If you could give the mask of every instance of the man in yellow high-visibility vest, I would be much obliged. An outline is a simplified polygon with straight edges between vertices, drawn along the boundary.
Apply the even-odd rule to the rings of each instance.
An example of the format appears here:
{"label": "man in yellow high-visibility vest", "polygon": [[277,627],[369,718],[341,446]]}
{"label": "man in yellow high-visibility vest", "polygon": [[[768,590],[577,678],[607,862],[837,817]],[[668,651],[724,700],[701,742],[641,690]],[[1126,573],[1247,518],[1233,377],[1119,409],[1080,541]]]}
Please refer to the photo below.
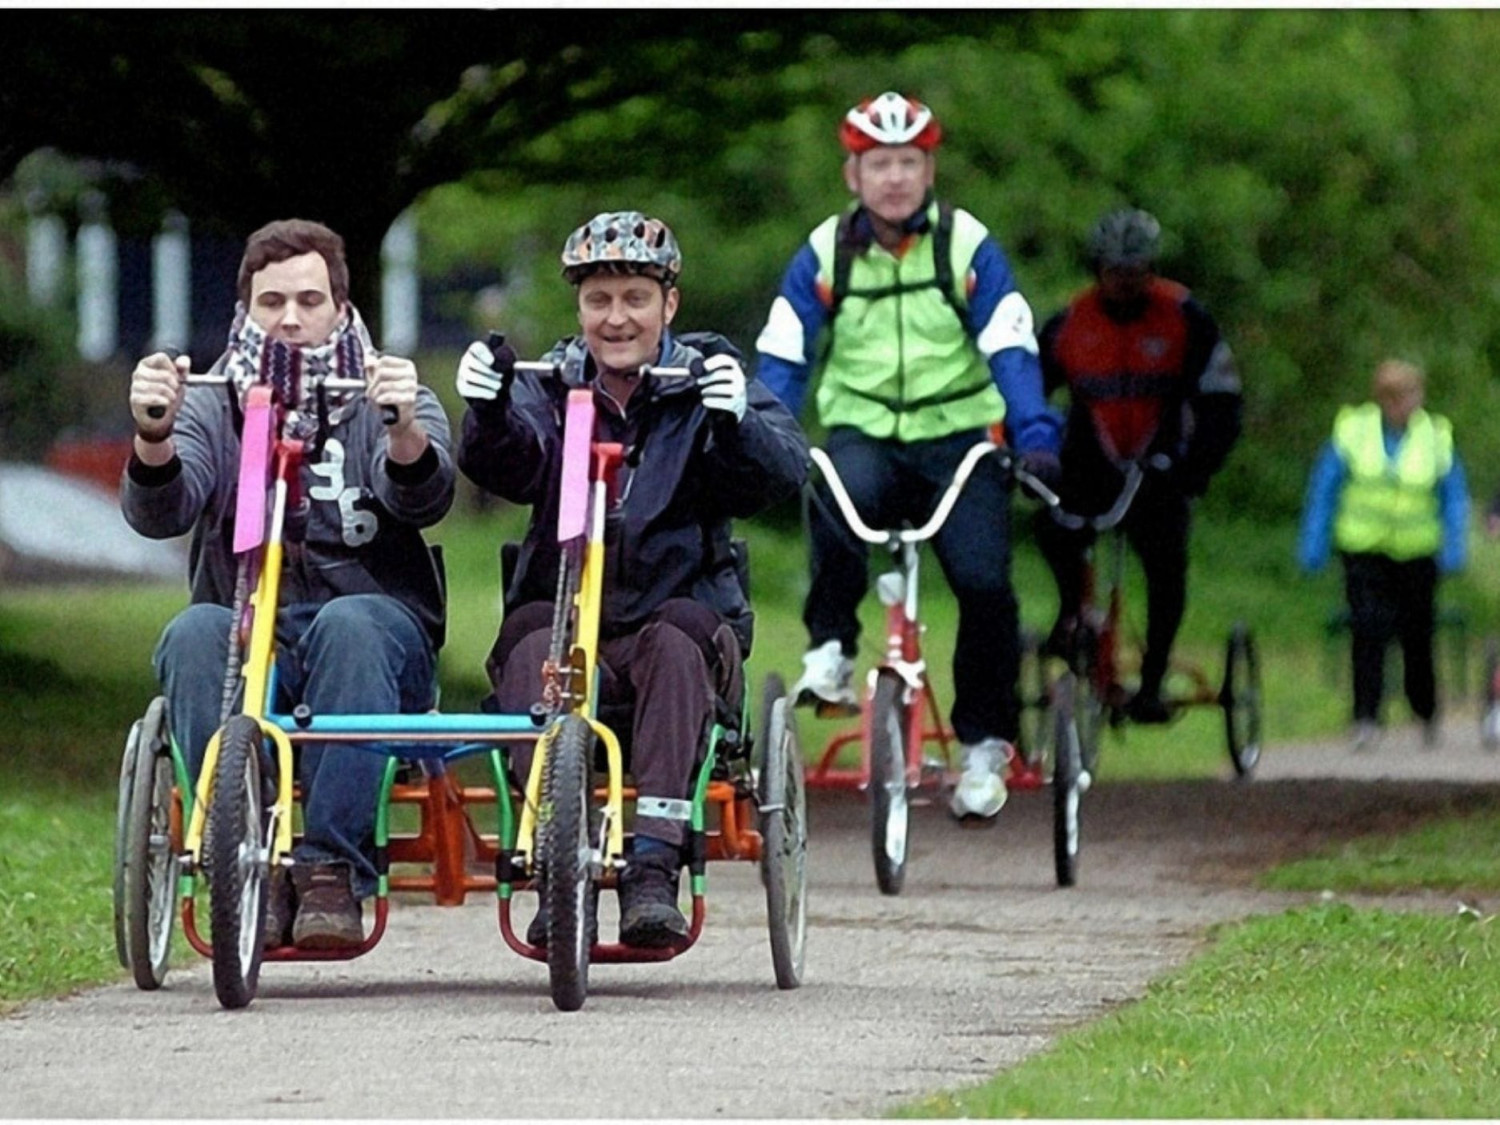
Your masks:
{"label": "man in yellow high-visibility vest", "polygon": [[1378,733],[1385,651],[1394,638],[1402,649],[1405,695],[1431,746],[1438,734],[1433,646],[1435,589],[1440,574],[1456,573],[1465,562],[1468,503],[1466,479],[1447,418],[1423,410],[1425,375],[1416,365],[1394,359],[1381,362],[1372,380],[1372,402],[1340,408],[1331,437],[1314,466],[1309,484],[1298,549],[1302,569],[1311,572],[1322,569],[1334,547],[1344,563],[1351,626],[1354,694],[1355,749],[1371,748]]}

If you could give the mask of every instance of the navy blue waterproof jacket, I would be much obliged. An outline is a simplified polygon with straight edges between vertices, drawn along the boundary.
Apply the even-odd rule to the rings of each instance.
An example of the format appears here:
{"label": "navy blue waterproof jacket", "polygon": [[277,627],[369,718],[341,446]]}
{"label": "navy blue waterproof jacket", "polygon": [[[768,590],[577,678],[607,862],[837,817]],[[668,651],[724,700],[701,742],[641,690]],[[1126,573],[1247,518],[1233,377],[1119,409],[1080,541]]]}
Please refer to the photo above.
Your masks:
{"label": "navy blue waterproof jacket", "polygon": [[[648,379],[632,393],[623,419],[611,402],[599,396],[595,437],[623,444],[627,457],[619,472],[617,499],[606,521],[606,572],[601,631],[606,638],[634,632],[667,599],[687,596],[705,603],[734,625],[743,645],[748,646],[749,606],[737,575],[730,543],[731,520],[753,515],[798,492],[807,477],[808,443],[795,418],[759,380],[749,379],[747,413],[736,427],[731,416],[705,408],[692,381]],[[568,390],[591,384],[595,368],[581,339],[569,336],[543,358],[563,365],[562,379],[518,372],[508,394],[494,403],[471,404],[464,418],[457,465],[476,485],[513,503],[531,505],[532,516],[505,598],[506,609],[554,597],[559,563],[556,529],[559,509],[563,427]],[[722,350],[738,354],[727,340],[704,333],[681,339],[664,336],[660,364],[686,367],[693,359]]]}

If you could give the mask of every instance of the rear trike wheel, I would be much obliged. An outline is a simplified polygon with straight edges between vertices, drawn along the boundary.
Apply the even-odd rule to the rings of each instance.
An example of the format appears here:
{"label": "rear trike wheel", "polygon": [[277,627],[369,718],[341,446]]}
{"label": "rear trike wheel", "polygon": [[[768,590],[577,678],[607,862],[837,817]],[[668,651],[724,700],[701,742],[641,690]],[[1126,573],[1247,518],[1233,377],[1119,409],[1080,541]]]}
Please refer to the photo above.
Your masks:
{"label": "rear trike wheel", "polygon": [[145,991],[159,988],[165,979],[171,948],[179,861],[171,835],[174,776],[164,697],[153,700],[140,724],[132,763],[133,776],[125,822],[121,872],[126,960],[137,986]]}
{"label": "rear trike wheel", "polygon": [[804,971],[807,920],[806,909],[806,861],[807,829],[803,758],[794,723],[791,704],[780,676],[773,674],[767,677],[763,690],[762,721],[759,730],[761,753],[757,789],[761,838],[761,873],[766,893],[771,950],[777,986],[784,990],[798,988]]}
{"label": "rear trike wheel", "polygon": [[1219,700],[1224,713],[1228,752],[1237,776],[1249,779],[1260,758],[1262,713],[1261,685],[1258,658],[1252,634],[1244,623],[1237,623],[1231,631],[1226,648],[1225,674]]}

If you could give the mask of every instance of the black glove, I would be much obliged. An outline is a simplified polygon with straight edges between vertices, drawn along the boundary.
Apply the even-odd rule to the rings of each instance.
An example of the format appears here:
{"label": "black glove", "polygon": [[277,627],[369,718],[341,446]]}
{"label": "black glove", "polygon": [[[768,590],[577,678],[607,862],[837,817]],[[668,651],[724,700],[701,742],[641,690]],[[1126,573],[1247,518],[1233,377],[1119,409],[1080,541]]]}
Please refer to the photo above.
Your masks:
{"label": "black glove", "polygon": [[517,354],[501,334],[491,333],[488,342],[477,341],[470,345],[461,360],[456,375],[456,387],[462,397],[477,409],[503,405],[508,397],[510,385],[514,377]]}
{"label": "black glove", "polygon": [[[1019,471],[1028,474],[1053,493],[1057,493],[1061,481],[1062,473],[1060,461],[1056,454],[1045,450],[1032,450],[1020,455],[1015,465]],[[1026,482],[1021,480],[1021,487],[1029,493],[1033,494]]]}

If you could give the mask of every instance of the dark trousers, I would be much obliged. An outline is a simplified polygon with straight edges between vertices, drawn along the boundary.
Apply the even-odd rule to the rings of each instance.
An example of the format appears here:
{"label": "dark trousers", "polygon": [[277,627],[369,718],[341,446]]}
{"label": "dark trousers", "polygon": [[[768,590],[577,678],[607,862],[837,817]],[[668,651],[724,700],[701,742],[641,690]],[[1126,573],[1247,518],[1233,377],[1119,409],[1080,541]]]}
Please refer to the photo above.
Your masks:
{"label": "dark trousers", "polygon": [[[722,697],[738,709],[743,695],[742,661],[737,639],[728,624],[711,609],[689,598],[665,601],[635,632],[600,641],[600,716],[620,737],[639,797],[686,800],[694,768]],[[552,603],[535,602],[521,606],[506,615],[486,665],[501,712],[523,713],[542,696],[541,670],[550,646]],[[681,847],[689,825],[683,820],[637,815],[635,833]],[[528,745],[511,753],[512,766],[523,785],[530,770],[534,749]],[[629,731],[619,729],[628,720]]]}
{"label": "dark trousers", "polygon": [[[1141,564],[1146,584],[1147,616],[1146,645],[1142,660],[1141,687],[1146,694],[1157,694],[1167,669],[1171,650],[1185,613],[1189,539],[1191,516],[1188,498],[1165,481],[1147,477],[1120,528]],[[1037,514],[1035,532],[1038,546],[1057,581],[1061,616],[1079,614],[1086,552],[1096,539],[1095,531],[1064,529],[1044,511]],[[1062,495],[1065,510],[1096,514],[1109,509],[1118,495],[1118,490],[1103,495],[1065,488]]]}
{"label": "dark trousers", "polygon": [[1435,599],[1437,572],[1435,558],[1427,557],[1401,562],[1381,554],[1342,554],[1351,627],[1355,720],[1377,721],[1384,690],[1383,677],[1385,654],[1392,639],[1400,643],[1403,666],[1404,692],[1414,714],[1423,721],[1433,717],[1437,708],[1434,663]]}
{"label": "dark trousers", "polygon": [[[999,464],[990,457],[979,464],[932,546],[958,604],[958,626],[953,662],[955,697],[950,720],[960,742],[973,743],[988,737],[1017,738],[1019,710],[1016,686],[1019,659],[1017,603],[1010,582],[1009,489]],[[862,519],[871,527],[883,529],[925,523],[968,449],[985,435],[977,430],[932,441],[908,443],[876,440],[850,428],[835,428],[824,446]],[[858,608],[869,584],[867,546],[849,531],[825,482],[817,482],[807,507],[811,554],[811,583],[803,614],[813,648],[835,638],[852,657],[860,631]]]}

